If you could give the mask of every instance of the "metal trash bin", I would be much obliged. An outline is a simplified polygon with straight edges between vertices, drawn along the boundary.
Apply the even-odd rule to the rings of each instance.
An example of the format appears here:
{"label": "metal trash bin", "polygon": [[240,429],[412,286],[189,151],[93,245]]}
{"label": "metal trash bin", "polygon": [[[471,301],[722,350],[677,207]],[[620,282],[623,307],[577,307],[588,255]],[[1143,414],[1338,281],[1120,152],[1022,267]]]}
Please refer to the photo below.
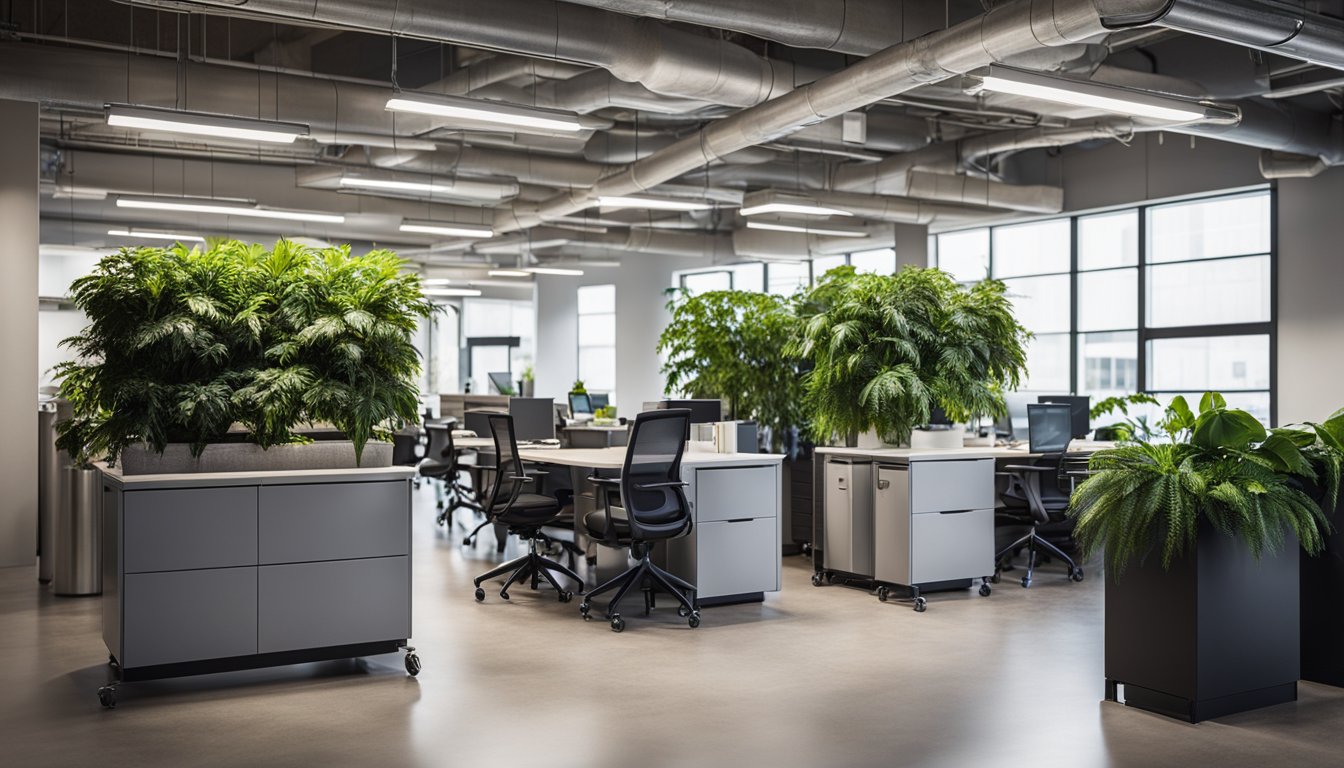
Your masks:
{"label": "metal trash bin", "polygon": [[100,472],[96,468],[67,465],[64,469],[66,483],[65,490],[54,528],[55,567],[54,572],[54,593],[63,596],[99,595],[102,590],[101,563],[102,485]]}
{"label": "metal trash bin", "polygon": [[43,399],[38,405],[39,435],[38,453],[39,457],[39,534],[38,547],[39,561],[38,578],[40,583],[46,584],[52,582],[55,565],[54,534],[55,521],[62,503],[66,475],[63,468],[70,463],[68,455],[56,447],[57,425],[72,416],[69,400],[57,399]]}

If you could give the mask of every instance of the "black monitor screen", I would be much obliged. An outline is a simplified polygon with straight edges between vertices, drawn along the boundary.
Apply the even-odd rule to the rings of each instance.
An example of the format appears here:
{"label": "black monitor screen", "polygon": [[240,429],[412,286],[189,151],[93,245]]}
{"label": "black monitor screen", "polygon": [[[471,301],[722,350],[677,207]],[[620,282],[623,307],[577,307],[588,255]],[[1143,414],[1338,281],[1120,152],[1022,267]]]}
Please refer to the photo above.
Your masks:
{"label": "black monitor screen", "polygon": [[590,403],[593,409],[601,408],[609,406],[609,394],[589,394]]}
{"label": "black monitor screen", "polygon": [[690,423],[712,423],[722,421],[722,405],[720,400],[714,399],[693,399],[689,400],[663,400],[659,407],[667,409],[679,409],[684,408],[690,410]]}
{"label": "black monitor screen", "polygon": [[1052,454],[1065,453],[1072,436],[1072,417],[1071,406],[1067,404],[1028,404],[1029,444],[1031,453]]}
{"label": "black monitor screen", "polygon": [[526,398],[512,397],[509,402],[509,413],[513,417],[515,436],[517,440],[547,440],[555,438],[554,404],[552,398]]}
{"label": "black monitor screen", "polygon": [[589,395],[585,393],[570,393],[568,397],[571,414],[575,417],[582,415],[591,415],[593,412],[593,407]]}
{"label": "black monitor screen", "polygon": [[1051,404],[1068,404],[1072,410],[1072,437],[1079,439],[1085,438],[1091,430],[1090,423],[1090,396],[1056,395],[1049,395],[1038,397],[1038,403]]}
{"label": "black monitor screen", "polygon": [[514,386],[511,380],[511,376],[509,372],[492,372],[487,374],[491,383],[496,390],[498,394],[509,395],[514,393]]}

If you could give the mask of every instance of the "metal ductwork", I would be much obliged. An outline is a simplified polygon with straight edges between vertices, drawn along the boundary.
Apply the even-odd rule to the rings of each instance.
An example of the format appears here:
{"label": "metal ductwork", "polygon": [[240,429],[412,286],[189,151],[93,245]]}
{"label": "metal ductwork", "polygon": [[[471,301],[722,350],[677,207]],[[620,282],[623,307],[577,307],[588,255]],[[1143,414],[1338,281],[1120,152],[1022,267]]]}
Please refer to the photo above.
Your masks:
{"label": "metal ductwork", "polygon": [[652,19],[641,19],[552,0],[265,0],[128,0],[131,4],[200,12],[243,13],[270,18],[465,45],[599,67],[621,80],[639,83],[652,92],[741,107],[763,103],[794,88],[796,75],[789,62],[765,59],[738,45],[675,28]]}
{"label": "metal ductwork", "polygon": [[1014,185],[964,174],[941,174],[922,171],[912,171],[904,175],[903,197],[965,205],[974,205],[1030,213],[1057,213],[1063,210],[1063,188],[1042,185]]}
{"label": "metal ductwork", "polygon": [[496,54],[473,62],[435,83],[425,87],[424,91],[458,95],[467,95],[486,87],[520,77],[528,77],[540,79],[568,79],[589,71],[586,67],[550,60],[503,54]]}
{"label": "metal ductwork", "polygon": [[405,170],[434,175],[455,176],[511,177],[522,183],[554,187],[591,187],[606,173],[610,172],[610,167],[581,160],[540,154],[448,145],[435,152],[403,152],[385,149],[370,149],[369,162],[376,167]]}
{"label": "metal ductwork", "polygon": [[477,244],[473,248],[480,253],[531,253],[533,249],[544,250],[566,247],[587,252],[607,254],[624,253],[644,253],[693,258],[714,257],[726,257],[734,255],[731,238],[728,234],[709,232],[679,232],[640,227],[618,232],[580,232],[559,227],[538,227],[523,236],[497,238]]}
{"label": "metal ductwork", "polygon": [[851,252],[895,247],[895,236],[893,227],[873,227],[868,237],[859,238],[847,237],[830,237],[807,234],[743,228],[735,230],[732,234],[732,247],[737,256],[766,260],[777,259],[795,260],[818,256],[846,254]]}
{"label": "metal ductwork", "polygon": [[1259,160],[1259,167],[1262,175],[1267,179],[1298,178],[1312,178],[1324,171],[1329,166],[1322,158],[1282,153],[1264,149],[1261,153]]}

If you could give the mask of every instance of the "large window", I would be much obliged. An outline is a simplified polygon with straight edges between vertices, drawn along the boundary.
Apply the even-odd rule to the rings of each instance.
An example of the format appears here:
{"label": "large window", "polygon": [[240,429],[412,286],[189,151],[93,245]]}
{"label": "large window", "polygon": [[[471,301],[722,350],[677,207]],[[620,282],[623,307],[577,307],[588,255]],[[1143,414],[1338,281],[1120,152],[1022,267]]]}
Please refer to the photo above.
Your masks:
{"label": "large window", "polygon": [[749,262],[674,273],[674,286],[694,295],[710,291],[730,290],[768,293],[787,296],[818,281],[831,269],[848,265],[860,272],[895,274],[897,263],[895,250],[888,248],[853,253],[814,257],[809,261],[787,261]]}
{"label": "large window", "polygon": [[1028,376],[1023,391],[1060,393],[1070,391],[1099,398],[1138,391],[1152,392],[1161,399],[1177,394],[1196,395],[1213,388],[1226,394],[1230,403],[1273,423],[1272,191],[1259,191],[1025,223],[944,233],[932,238],[931,261],[962,282],[974,282],[992,276],[1005,282],[1020,321],[1035,335],[1028,348]]}
{"label": "large window", "polygon": [[463,299],[461,324],[466,350],[469,379],[474,393],[492,393],[488,374],[492,372],[509,372],[511,381],[517,382],[525,368],[533,363],[535,344],[535,308],[533,302],[497,299],[473,299]]}
{"label": "large window", "polygon": [[615,341],[615,285],[603,285],[581,286],[577,293],[578,313],[578,375],[590,392],[611,394],[614,402],[616,360]]}

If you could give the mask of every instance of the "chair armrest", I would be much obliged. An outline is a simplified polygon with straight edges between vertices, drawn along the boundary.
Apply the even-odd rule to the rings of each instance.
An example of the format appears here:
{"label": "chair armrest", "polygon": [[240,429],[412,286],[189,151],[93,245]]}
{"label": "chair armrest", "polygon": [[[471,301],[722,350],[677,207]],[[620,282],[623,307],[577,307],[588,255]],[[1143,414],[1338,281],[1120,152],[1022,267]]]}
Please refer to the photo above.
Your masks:
{"label": "chair armrest", "polygon": [[611,478],[594,475],[590,475],[586,479],[590,482],[597,485],[619,486],[620,482],[620,477]]}
{"label": "chair armrest", "polygon": [[646,490],[677,487],[688,487],[689,483],[678,481],[670,481],[668,482],[636,484],[633,487],[638,490]]}

